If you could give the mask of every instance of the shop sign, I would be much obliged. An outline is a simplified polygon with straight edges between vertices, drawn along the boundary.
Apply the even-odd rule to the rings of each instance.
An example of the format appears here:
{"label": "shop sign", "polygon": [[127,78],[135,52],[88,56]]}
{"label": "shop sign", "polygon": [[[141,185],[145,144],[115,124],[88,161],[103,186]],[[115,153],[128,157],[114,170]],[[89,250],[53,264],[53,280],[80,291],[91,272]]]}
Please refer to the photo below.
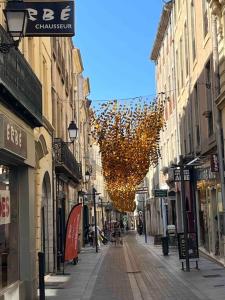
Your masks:
{"label": "shop sign", "polygon": [[27,136],[25,132],[17,125],[12,121],[2,115],[0,115],[0,149],[4,149],[17,155],[25,159],[27,158]]}
{"label": "shop sign", "polygon": [[[189,259],[195,259],[199,258],[199,253],[198,248],[197,237],[196,233],[188,233],[188,247]],[[184,237],[184,233],[178,233],[178,243],[179,259],[183,260],[186,259],[186,242]]]}
{"label": "shop sign", "polygon": [[[181,178],[180,169],[174,169],[174,181],[176,182],[180,182],[181,180]],[[184,181],[190,181],[190,173],[188,169],[184,169]]]}
{"label": "shop sign", "polygon": [[164,198],[168,196],[168,190],[166,189],[158,189],[154,190],[154,197],[159,198]]}
{"label": "shop sign", "polygon": [[10,194],[9,190],[0,190],[0,225],[10,224]]}
{"label": "shop sign", "polygon": [[136,190],[136,194],[147,194],[148,192],[148,187],[141,187]]}
{"label": "shop sign", "polygon": [[210,167],[202,169],[196,169],[196,179],[197,181],[204,180],[216,179],[216,173],[214,173],[212,172]]}
{"label": "shop sign", "polygon": [[59,2],[25,2],[28,12],[28,20],[26,32],[26,36],[74,36],[74,1],[61,1]]}
{"label": "shop sign", "polygon": [[214,155],[211,155],[210,160],[211,172],[219,172],[219,167],[218,156],[216,154],[212,154]]}

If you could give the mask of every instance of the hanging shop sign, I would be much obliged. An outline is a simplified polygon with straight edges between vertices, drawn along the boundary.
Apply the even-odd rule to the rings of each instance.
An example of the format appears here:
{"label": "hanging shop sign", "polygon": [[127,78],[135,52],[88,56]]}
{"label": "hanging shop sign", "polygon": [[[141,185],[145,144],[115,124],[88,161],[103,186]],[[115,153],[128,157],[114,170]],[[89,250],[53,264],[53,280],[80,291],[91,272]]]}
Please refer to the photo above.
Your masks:
{"label": "hanging shop sign", "polygon": [[6,117],[4,115],[0,114],[0,149],[4,149],[25,159],[27,158],[27,134],[17,125]]}
{"label": "hanging shop sign", "polygon": [[81,216],[81,213],[82,203],[75,205],[72,209],[68,218],[66,229],[65,251],[64,261],[72,260],[76,260],[78,257],[78,237],[80,220]]}
{"label": "hanging shop sign", "polygon": [[0,190],[0,225],[5,225],[10,223],[10,194],[9,190]]}
{"label": "hanging shop sign", "polygon": [[25,2],[28,12],[28,20],[26,32],[26,36],[72,36],[75,34],[74,23],[74,1],[62,1],[58,2]]}
{"label": "hanging shop sign", "polygon": [[[169,168],[168,173],[168,181],[180,182],[181,181],[181,177],[180,170],[179,168]],[[184,169],[184,181],[190,181],[190,174],[189,169]]]}
{"label": "hanging shop sign", "polygon": [[[180,169],[174,169],[174,181],[177,182],[181,181],[181,176]],[[184,181],[190,181],[190,173],[188,169],[184,169]]]}
{"label": "hanging shop sign", "polygon": [[155,189],[154,192],[154,197],[157,198],[164,198],[168,196],[168,190],[166,189]]}
{"label": "hanging shop sign", "polygon": [[148,194],[148,187],[141,187],[136,190],[136,194]]}
{"label": "hanging shop sign", "polygon": [[215,154],[213,154],[212,156],[211,154],[210,161],[211,172],[219,172],[219,167],[218,156]]}
{"label": "hanging shop sign", "polygon": [[197,181],[204,180],[212,180],[216,179],[217,175],[216,177],[216,172],[212,172],[211,168],[209,167],[207,168],[202,168],[196,169],[196,170],[195,174],[196,178]]}

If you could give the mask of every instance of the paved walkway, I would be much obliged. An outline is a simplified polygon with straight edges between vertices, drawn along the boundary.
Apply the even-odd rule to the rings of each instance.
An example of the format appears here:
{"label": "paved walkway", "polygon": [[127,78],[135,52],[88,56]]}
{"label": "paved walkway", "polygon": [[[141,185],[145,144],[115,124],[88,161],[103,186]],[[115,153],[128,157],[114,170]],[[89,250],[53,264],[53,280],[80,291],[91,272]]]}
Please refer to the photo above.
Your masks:
{"label": "paved walkway", "polygon": [[81,300],[165,300],[169,299],[186,300],[207,300],[211,299],[216,300],[225,300],[225,269],[216,263],[205,258],[201,258],[199,263],[200,271],[192,269],[190,273],[183,272],[176,252],[172,251],[167,258],[162,255],[161,247],[153,245],[150,239],[145,244],[143,236],[138,236],[133,233],[126,235],[123,246],[116,246],[112,245],[104,246],[97,255],[92,248],[86,248],[80,253],[78,266],[68,265],[65,270],[71,275],[57,276],[48,276],[46,286],[46,299]]}

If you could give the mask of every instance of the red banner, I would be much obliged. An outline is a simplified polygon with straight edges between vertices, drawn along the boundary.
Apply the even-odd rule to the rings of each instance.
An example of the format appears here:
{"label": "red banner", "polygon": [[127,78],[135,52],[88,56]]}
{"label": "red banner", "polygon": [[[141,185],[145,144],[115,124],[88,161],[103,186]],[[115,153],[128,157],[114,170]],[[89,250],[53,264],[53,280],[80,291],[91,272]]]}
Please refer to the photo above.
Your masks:
{"label": "red banner", "polygon": [[76,204],[72,209],[69,215],[66,228],[66,232],[65,249],[65,255],[64,257],[65,261],[70,260],[76,259],[78,256],[78,238],[79,228],[81,213],[82,204]]}

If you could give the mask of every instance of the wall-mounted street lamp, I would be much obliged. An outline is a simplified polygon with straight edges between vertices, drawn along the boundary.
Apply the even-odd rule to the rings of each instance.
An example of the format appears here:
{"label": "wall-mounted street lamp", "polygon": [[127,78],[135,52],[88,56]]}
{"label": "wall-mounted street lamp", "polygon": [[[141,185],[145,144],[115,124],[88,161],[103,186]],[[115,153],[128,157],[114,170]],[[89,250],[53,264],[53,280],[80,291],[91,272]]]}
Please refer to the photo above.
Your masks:
{"label": "wall-mounted street lamp", "polygon": [[12,40],[12,43],[3,43],[5,42],[0,43],[0,52],[4,53],[8,53],[10,49],[10,48],[14,47],[16,50],[22,37],[24,37],[26,31],[28,15],[28,12],[23,1],[12,1],[12,0],[7,2],[6,8],[3,10],[5,17],[6,22],[7,30]]}
{"label": "wall-mounted street lamp", "polygon": [[71,142],[67,142],[70,143],[74,143],[74,142],[77,137],[78,129],[76,123],[73,121],[71,121],[68,128],[69,137]]}
{"label": "wall-mounted street lamp", "polygon": [[88,183],[90,180],[91,175],[89,171],[87,170],[85,173],[85,183]]}

